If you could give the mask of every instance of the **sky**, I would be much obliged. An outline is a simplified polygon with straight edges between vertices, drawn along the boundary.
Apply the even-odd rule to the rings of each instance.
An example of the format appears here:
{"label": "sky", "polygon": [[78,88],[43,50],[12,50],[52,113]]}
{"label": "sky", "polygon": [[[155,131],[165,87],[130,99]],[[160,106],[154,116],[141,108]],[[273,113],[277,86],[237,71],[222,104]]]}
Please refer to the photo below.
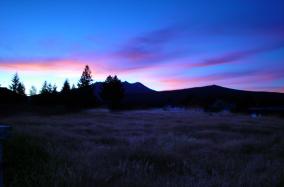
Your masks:
{"label": "sky", "polygon": [[45,80],[58,86],[59,91],[66,77],[73,84],[77,84],[85,65],[90,65],[94,81],[103,81],[109,75],[117,75],[122,81],[139,82],[155,90],[169,90],[216,84],[230,88],[259,91],[284,92],[284,0],[138,0],[0,0],[0,83],[2,87],[7,87],[11,82],[12,76],[17,72],[26,87],[26,92],[33,84],[39,90]]}

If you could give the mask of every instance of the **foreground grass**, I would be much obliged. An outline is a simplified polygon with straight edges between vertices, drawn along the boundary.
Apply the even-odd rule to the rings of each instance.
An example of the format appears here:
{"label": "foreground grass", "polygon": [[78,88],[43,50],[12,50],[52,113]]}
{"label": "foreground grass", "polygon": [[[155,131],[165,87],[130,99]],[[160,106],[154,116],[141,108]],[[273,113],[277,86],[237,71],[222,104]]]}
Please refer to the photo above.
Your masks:
{"label": "foreground grass", "polygon": [[4,178],[6,186],[16,187],[61,186],[75,187],[84,186],[113,186],[117,187],[136,186],[242,186],[284,186],[284,120],[271,117],[252,118],[248,116],[232,114],[209,114],[198,111],[165,111],[159,110],[120,112],[111,113],[103,110],[94,110],[75,114],[44,116],[33,115],[29,114],[3,118],[0,122],[13,125],[13,135],[5,144],[4,158],[5,162],[5,174]]}

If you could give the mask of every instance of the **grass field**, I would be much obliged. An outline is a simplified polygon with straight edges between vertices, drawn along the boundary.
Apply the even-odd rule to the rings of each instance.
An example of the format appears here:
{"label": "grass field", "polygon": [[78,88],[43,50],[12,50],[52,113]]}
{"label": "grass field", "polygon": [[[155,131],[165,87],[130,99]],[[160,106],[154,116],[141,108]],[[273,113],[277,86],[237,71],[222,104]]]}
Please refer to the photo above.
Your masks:
{"label": "grass field", "polygon": [[4,145],[5,172],[4,179],[7,187],[62,187],[98,187],[111,186],[118,187],[191,186],[204,187],[209,186],[224,187],[243,186],[247,187],[276,186],[284,186],[284,119],[273,117],[263,117],[253,118],[249,116],[226,113],[219,113],[211,114],[196,110],[157,110],[110,112],[103,110],[90,110],[78,113],[59,115],[44,115],[26,114],[0,118],[0,123],[8,124],[13,127],[13,132],[11,137]]}

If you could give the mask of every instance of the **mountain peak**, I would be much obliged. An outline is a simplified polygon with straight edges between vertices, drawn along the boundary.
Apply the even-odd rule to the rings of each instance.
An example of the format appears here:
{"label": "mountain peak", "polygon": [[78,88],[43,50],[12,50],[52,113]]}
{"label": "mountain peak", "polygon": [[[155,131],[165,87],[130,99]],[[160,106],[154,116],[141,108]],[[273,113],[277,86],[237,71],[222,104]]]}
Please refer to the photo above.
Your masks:
{"label": "mountain peak", "polygon": [[[150,93],[155,92],[155,91],[147,87],[141,83],[140,82],[130,83],[128,81],[124,81],[123,83],[122,81],[122,84],[124,88],[125,94],[135,94],[146,93]],[[94,91],[97,96],[96,92],[97,93],[101,93],[100,92],[102,88],[102,82],[98,82],[94,83]]]}
{"label": "mountain peak", "polygon": [[215,84],[212,84],[214,85],[209,85],[204,87],[217,88],[226,88]]}
{"label": "mountain peak", "polygon": [[124,89],[126,94],[130,94],[143,93],[148,93],[153,92],[155,91],[147,87],[146,86],[139,82],[131,83],[124,81],[126,82],[123,82]]}

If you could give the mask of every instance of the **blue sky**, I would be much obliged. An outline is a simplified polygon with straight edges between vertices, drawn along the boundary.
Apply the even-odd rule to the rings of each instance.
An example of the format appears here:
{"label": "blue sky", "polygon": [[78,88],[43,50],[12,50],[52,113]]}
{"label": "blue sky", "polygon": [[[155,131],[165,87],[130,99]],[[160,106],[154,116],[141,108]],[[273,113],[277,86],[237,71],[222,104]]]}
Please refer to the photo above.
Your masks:
{"label": "blue sky", "polygon": [[117,74],[121,79],[131,82],[139,81],[156,90],[167,90],[214,84],[240,89],[274,91],[284,92],[284,3],[280,0],[218,0],[214,1],[204,0],[197,1],[185,0],[86,0],[0,0],[0,84],[8,87],[13,73],[18,72],[28,91],[33,84],[39,89],[44,80],[61,87],[65,78],[76,84],[85,65],[89,64],[92,70],[94,81],[102,81],[110,74]]}

